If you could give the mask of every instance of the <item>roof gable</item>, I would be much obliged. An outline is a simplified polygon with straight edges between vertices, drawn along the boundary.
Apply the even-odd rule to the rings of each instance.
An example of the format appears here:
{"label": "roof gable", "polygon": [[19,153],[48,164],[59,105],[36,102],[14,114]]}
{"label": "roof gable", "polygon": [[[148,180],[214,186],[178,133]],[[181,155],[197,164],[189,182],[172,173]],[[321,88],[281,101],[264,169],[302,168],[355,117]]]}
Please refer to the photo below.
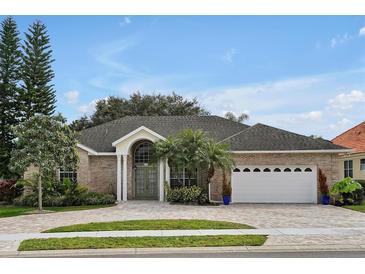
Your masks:
{"label": "roof gable", "polygon": [[358,153],[361,152],[365,152],[365,121],[348,130],[336,137],[332,140],[333,143],[354,149],[354,151]]}

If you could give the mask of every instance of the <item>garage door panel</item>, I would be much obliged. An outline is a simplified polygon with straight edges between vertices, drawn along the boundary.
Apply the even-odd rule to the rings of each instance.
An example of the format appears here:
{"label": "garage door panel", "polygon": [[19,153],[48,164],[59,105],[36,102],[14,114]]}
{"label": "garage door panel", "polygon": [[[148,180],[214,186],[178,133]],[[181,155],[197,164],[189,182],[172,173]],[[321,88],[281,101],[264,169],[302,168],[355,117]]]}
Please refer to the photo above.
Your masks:
{"label": "garage door panel", "polygon": [[[232,173],[232,202],[261,203],[315,203],[317,194],[316,193],[316,166],[240,166],[236,167],[241,171]],[[291,172],[283,172],[284,168],[290,168]],[[251,172],[244,172],[242,171],[246,168],[250,168]],[[260,172],[252,172],[256,167],[262,171]],[[263,172],[264,168],[269,168],[271,172]],[[279,168],[281,172],[273,172],[274,168]],[[294,172],[295,168],[300,168],[302,172]],[[311,168],[312,172],[303,172],[307,168]]]}

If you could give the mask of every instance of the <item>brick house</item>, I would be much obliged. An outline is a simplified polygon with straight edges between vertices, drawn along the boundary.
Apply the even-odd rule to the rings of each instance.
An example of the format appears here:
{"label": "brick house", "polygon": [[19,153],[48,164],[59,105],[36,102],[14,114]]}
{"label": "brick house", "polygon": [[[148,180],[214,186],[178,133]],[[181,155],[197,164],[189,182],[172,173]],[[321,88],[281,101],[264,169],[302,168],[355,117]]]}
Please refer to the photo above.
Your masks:
{"label": "brick house", "polygon": [[[232,202],[265,203],[316,203],[318,198],[317,187],[317,172],[320,167],[327,176],[329,185],[339,179],[338,162],[338,155],[350,150],[325,140],[311,138],[261,124],[250,126],[232,121],[216,116],[129,116],[81,131],[79,141],[78,149],[80,157],[80,165],[76,172],[60,170],[60,177],[77,177],[78,182],[84,184],[94,191],[115,193],[118,201],[125,201],[135,199],[149,199],[164,200],[164,186],[166,181],[172,188],[189,184],[184,170],[169,166],[165,160],[161,160],[156,164],[151,164],[150,160],[152,144],[187,128],[204,130],[209,136],[217,141],[228,143],[236,166],[232,171],[229,178],[232,185]],[[190,185],[198,185],[209,191],[211,200],[221,201],[222,179],[221,171],[217,169],[209,188],[206,184],[205,170],[196,170],[190,181]]]}
{"label": "brick house", "polygon": [[340,179],[347,177],[351,177],[355,179],[361,180],[365,180],[365,121],[364,121],[334,138],[332,141],[335,144],[354,149],[349,153],[345,153],[340,156],[339,163],[339,167]]}

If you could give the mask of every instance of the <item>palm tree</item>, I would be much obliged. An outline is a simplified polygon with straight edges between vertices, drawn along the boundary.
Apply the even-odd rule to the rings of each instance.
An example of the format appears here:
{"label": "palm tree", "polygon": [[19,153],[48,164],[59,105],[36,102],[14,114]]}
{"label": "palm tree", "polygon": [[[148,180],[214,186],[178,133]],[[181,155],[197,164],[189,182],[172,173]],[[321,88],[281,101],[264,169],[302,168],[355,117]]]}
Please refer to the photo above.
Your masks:
{"label": "palm tree", "polygon": [[206,145],[205,164],[206,162],[208,172],[207,177],[207,183],[210,184],[210,182],[215,173],[215,168],[218,167],[222,169],[223,176],[225,177],[226,172],[234,167],[234,162],[228,150],[229,149],[229,145],[224,143],[218,143],[212,140],[209,140]]}
{"label": "palm tree", "polygon": [[170,137],[163,141],[160,141],[154,144],[154,160],[163,159],[168,159],[169,165],[180,168],[185,168],[187,172],[189,184],[190,184],[190,177],[196,168],[206,168],[208,172],[207,183],[209,184],[211,179],[214,175],[216,167],[221,168],[224,174],[233,167],[234,163],[228,150],[229,145],[222,143],[218,143],[207,137],[203,131],[199,130],[195,131],[191,129],[185,129],[174,137]]}

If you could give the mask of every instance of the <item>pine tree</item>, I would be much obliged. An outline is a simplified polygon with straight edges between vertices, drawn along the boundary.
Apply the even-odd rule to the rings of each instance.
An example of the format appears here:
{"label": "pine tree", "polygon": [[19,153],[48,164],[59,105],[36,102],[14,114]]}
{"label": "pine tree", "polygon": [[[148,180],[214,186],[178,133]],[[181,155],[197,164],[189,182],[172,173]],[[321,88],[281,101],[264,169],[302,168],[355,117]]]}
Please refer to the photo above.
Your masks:
{"label": "pine tree", "polygon": [[53,61],[49,35],[47,33],[46,26],[39,21],[35,21],[28,29],[28,33],[25,33],[25,39],[23,47],[23,57],[22,82],[21,96],[20,100],[23,108],[23,119],[28,119],[36,114],[51,115],[54,113],[56,100],[54,86],[51,82],[55,76],[51,65]]}
{"label": "pine tree", "polygon": [[17,99],[19,88],[18,84],[20,79],[21,59],[20,43],[19,34],[15,20],[11,17],[7,17],[1,24],[0,35],[0,139],[0,178],[5,178],[13,176],[8,167],[10,159],[10,153],[14,146],[12,141],[14,137],[10,128],[18,123],[18,118],[20,115],[19,105],[17,103]]}

